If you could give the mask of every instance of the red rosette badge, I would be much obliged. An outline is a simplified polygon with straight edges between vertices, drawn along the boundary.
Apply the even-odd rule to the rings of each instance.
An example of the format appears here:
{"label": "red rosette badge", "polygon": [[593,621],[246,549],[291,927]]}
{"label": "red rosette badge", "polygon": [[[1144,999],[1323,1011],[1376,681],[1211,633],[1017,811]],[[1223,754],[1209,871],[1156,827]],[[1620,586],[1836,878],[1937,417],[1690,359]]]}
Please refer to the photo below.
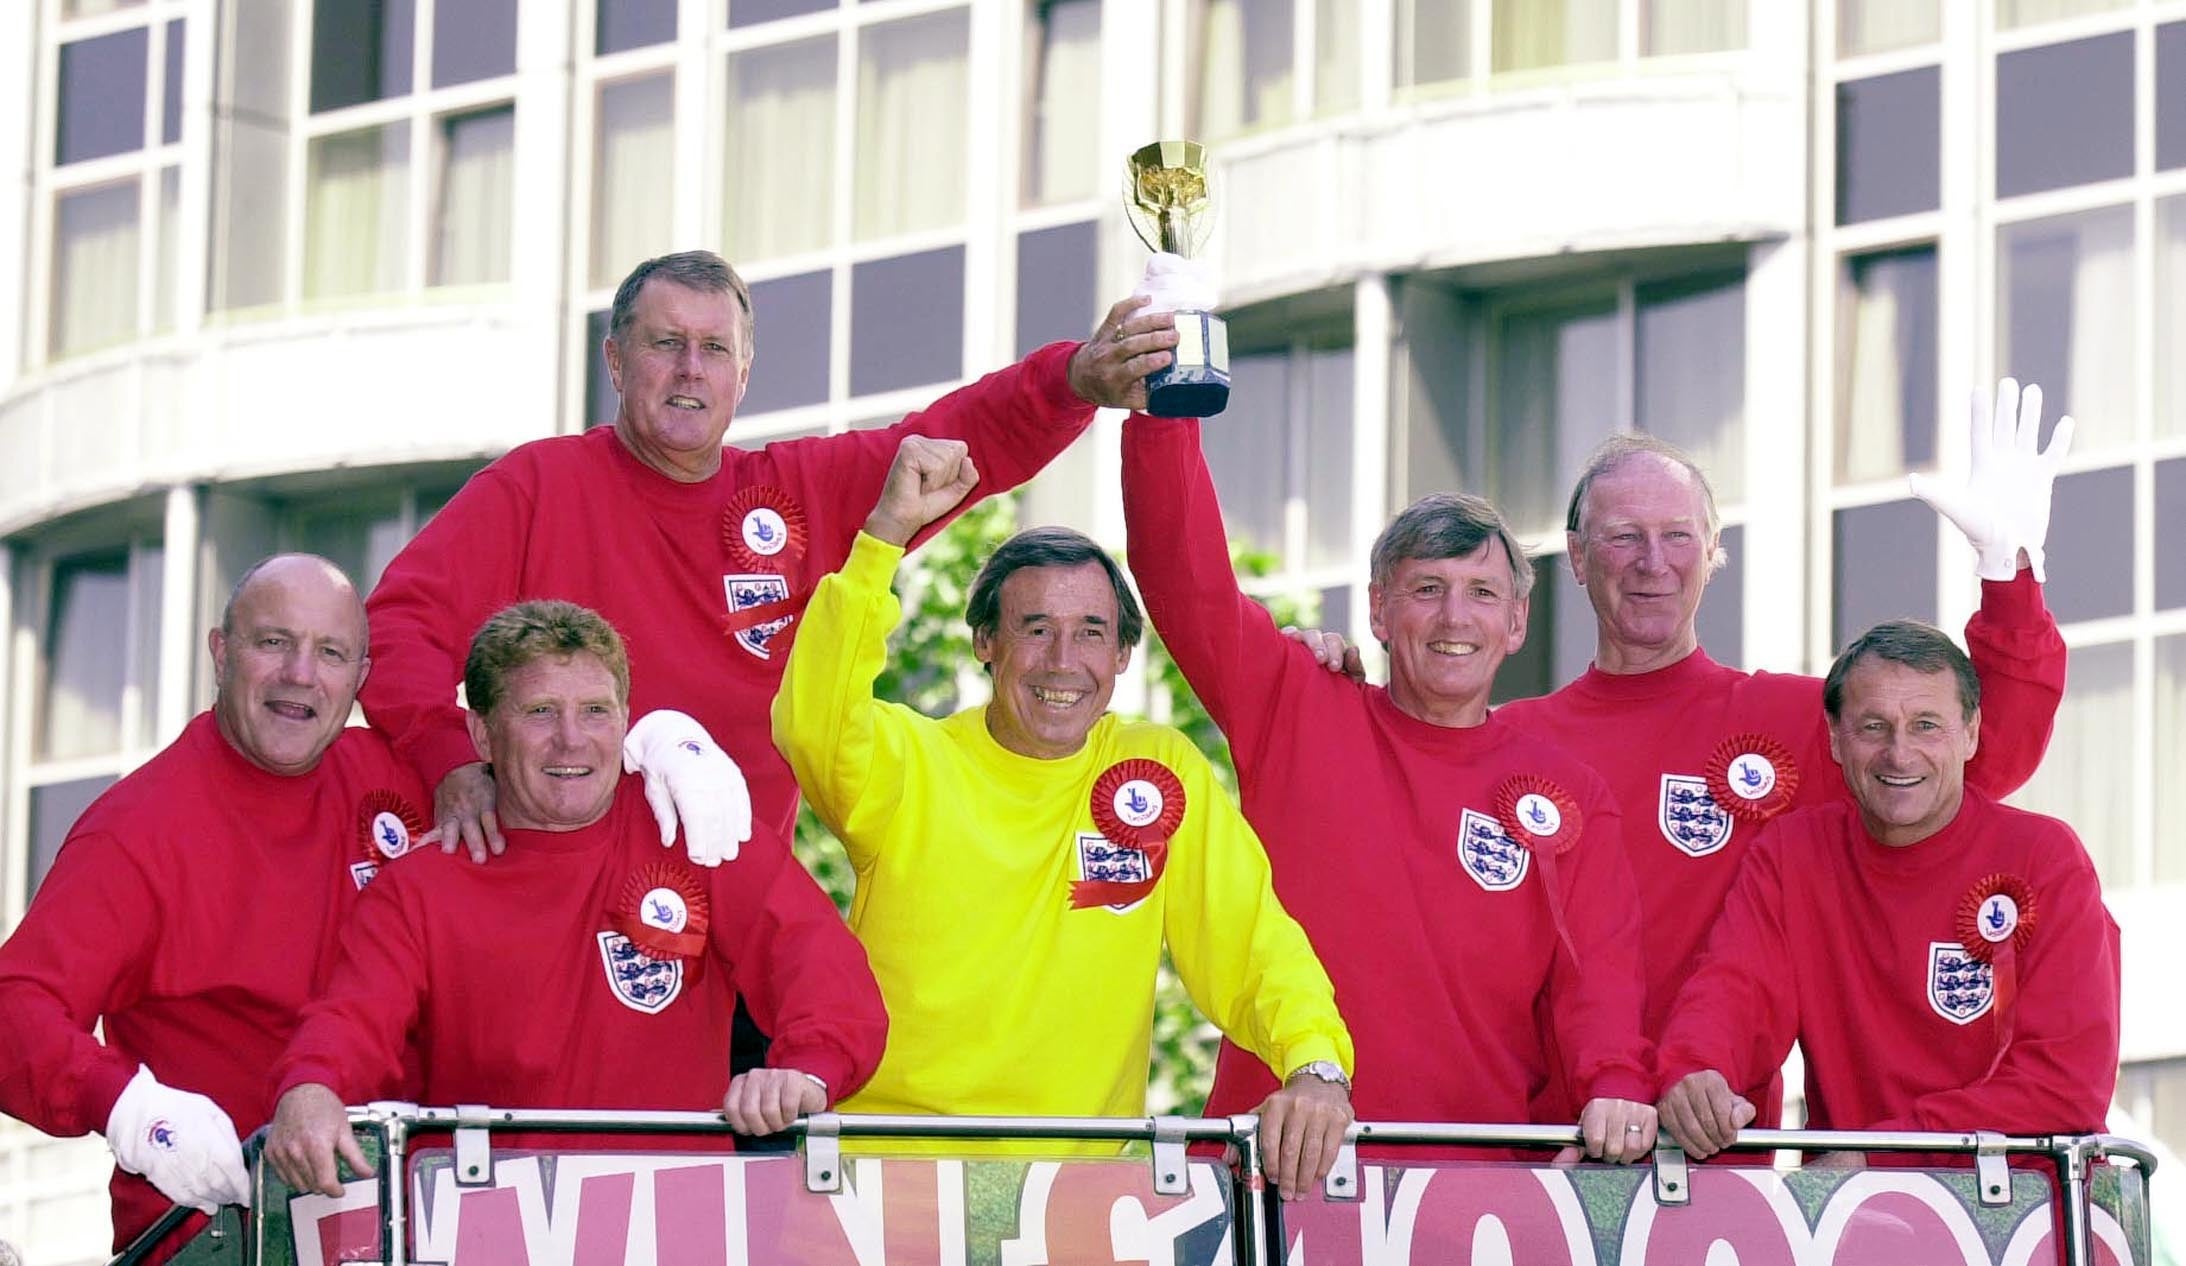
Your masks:
{"label": "red rosette badge", "polygon": [[694,970],[703,962],[709,922],[708,898],[704,886],[688,866],[680,862],[660,861],[643,865],[631,874],[609,918],[610,927],[628,938],[641,955],[656,960],[689,960]]}
{"label": "red rosette badge", "polygon": [[421,813],[398,793],[382,789],[368,793],[361,802],[359,812],[359,860],[374,867],[402,856],[410,850],[426,830]]}
{"label": "red rosette badge", "polygon": [[1799,772],[1789,752],[1779,742],[1765,735],[1749,733],[1731,737],[1717,746],[1707,762],[1704,773],[1711,798],[1718,807],[1737,818],[1758,825],[1790,808],[1799,784]]}
{"label": "red rosette badge", "polygon": [[733,569],[738,573],[791,575],[807,549],[807,526],[804,512],[793,497],[771,486],[754,486],[737,493],[723,513],[723,542]]}
{"label": "red rosette badge", "polygon": [[1091,795],[1091,813],[1096,828],[1109,848],[1089,850],[1081,840],[1080,859],[1085,878],[1072,884],[1072,907],[1127,906],[1149,895],[1165,867],[1167,843],[1180,825],[1186,809],[1186,794],[1177,774],[1155,760],[1139,758],[1121,761],[1104,770],[1095,781]]}
{"label": "red rosette badge", "polygon": [[1537,854],[1561,855],[1576,844],[1584,828],[1583,815],[1570,795],[1551,780],[1532,775],[1517,775],[1503,781],[1494,795],[1493,811],[1508,836]]}
{"label": "red rosette badge", "polygon": [[1968,955],[1981,962],[1994,964],[2006,943],[2018,952],[2025,952],[2038,919],[2032,887],[2019,876],[2001,872],[1982,877],[1960,901],[1956,914],[1954,932]]}

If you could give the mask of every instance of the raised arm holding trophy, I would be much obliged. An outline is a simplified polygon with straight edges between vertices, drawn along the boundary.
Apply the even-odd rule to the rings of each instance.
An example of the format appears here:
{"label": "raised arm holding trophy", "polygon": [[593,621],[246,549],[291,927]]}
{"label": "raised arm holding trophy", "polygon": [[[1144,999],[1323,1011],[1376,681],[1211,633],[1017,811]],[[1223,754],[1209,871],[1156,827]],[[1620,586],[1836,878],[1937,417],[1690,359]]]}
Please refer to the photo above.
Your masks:
{"label": "raised arm holding trophy", "polygon": [[1155,310],[1172,310],[1179,341],[1171,364],[1147,376],[1147,413],[1157,416],[1202,418],[1221,413],[1229,397],[1227,327],[1213,312],[1214,287],[1204,271],[1190,264],[1213,227],[1205,147],[1186,141],[1160,141],[1142,147],[1128,158],[1124,208],[1135,232],[1155,254],[1139,293],[1152,297]]}

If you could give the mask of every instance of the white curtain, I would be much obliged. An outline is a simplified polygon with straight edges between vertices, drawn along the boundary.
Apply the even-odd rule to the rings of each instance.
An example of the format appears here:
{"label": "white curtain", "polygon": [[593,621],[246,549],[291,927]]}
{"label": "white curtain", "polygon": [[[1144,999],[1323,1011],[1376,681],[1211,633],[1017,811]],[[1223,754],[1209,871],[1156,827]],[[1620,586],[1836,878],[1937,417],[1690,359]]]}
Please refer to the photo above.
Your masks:
{"label": "white curtain", "polygon": [[180,211],[180,182],[179,167],[170,166],[159,171],[158,212],[152,326],[155,333],[173,329],[178,320],[177,305],[178,232]]}
{"label": "white curtain", "polygon": [[730,54],[724,195],[725,243],[729,259],[740,264],[829,246],[834,213],[835,125],[837,38],[830,36]]}
{"label": "white curtain", "polygon": [[1493,6],[1493,70],[1500,72],[1610,60],[1617,54],[1618,0],[1501,0]]}
{"label": "white curtain", "polygon": [[1461,81],[1471,76],[1471,0],[1396,0],[1396,82],[1399,87]]}
{"label": "white curtain", "polygon": [[1996,0],[1996,22],[1999,28],[2009,28],[2128,7],[2133,0]]}
{"label": "white curtain", "polygon": [[59,195],[55,204],[50,351],[58,357],[134,337],[137,327],[140,184],[133,180]]}
{"label": "white curtain", "polygon": [[1293,0],[1204,0],[1198,14],[1199,136],[1211,142],[1249,129],[1280,126],[1292,118],[1293,46]]}
{"label": "white curtain", "polygon": [[671,249],[674,159],[674,78],[671,72],[601,87],[596,131],[590,280],[594,286],[612,286],[640,261]]}
{"label": "white curtain", "polygon": [[2011,799],[2011,803],[2066,820],[2081,835],[2106,887],[2131,883],[2134,778],[2132,705],[2133,649],[2131,642],[2076,648],[2069,653],[2068,686],[2046,754],[2035,776]]}
{"label": "white curtain", "polygon": [[1858,257],[1847,261],[1837,312],[1839,346],[1836,391],[1836,481],[1841,484],[1892,477],[1906,472],[1905,438],[1911,427],[1934,427],[1934,417],[1907,417],[1916,402],[1932,401],[1935,282],[1933,248]]}
{"label": "white curtain", "polygon": [[1613,302],[1581,308],[1515,315],[1502,319],[1492,360],[1490,459],[1470,466],[1488,471],[1487,485],[1467,487],[1494,500],[1520,533],[1549,530],[1562,524],[1565,492],[1591,449],[1616,429],[1616,375],[1604,369],[1618,363],[1622,326]]}
{"label": "white curtain", "polygon": [[[2155,882],[2160,884],[2186,881],[2186,835],[2178,825],[2186,821],[2186,779],[2178,775],[2186,766],[2186,633],[2154,640],[2155,826]],[[2156,542],[2157,550],[2183,548],[2181,541]]]}
{"label": "white curtain", "polygon": [[952,226],[962,222],[965,206],[968,15],[958,9],[864,29],[860,36],[854,224],[859,241]]}
{"label": "white curtain", "polygon": [[510,242],[513,220],[512,198],[514,107],[510,106],[442,118],[433,285],[459,285],[504,282],[511,276]]}
{"label": "white curtain", "polygon": [[1714,285],[1655,294],[1641,288],[1636,321],[1636,428],[1666,439],[1684,449],[1708,474],[1720,502],[1731,503],[1743,499],[1745,425],[1743,412],[1746,310],[1743,276]]}
{"label": "white curtain", "polygon": [[1317,0],[1315,11],[1315,112],[1320,115],[1338,114],[1356,108],[1360,99],[1361,49],[1359,0]]}
{"label": "white curtain", "polygon": [[1105,183],[1120,180],[1120,165],[1098,162],[1100,115],[1100,6],[1098,0],[1053,0],[1042,11],[1035,62],[1025,180],[1027,204],[1042,205],[1081,199],[1097,194]]}
{"label": "white curtain", "polygon": [[1838,52],[1840,56],[1851,56],[1934,42],[1940,38],[1940,14],[1937,0],[1839,0]]}
{"label": "white curtain", "polygon": [[37,758],[51,760],[101,755],[121,748],[121,711],[129,664],[130,578],[126,551],[63,560],[54,565],[43,657],[43,680]]}
{"label": "white curtain", "polygon": [[1306,354],[1308,412],[1302,438],[1303,458],[1300,480],[1306,513],[1306,566],[1346,568],[1357,558],[1351,548],[1355,359],[1353,348],[1316,349]]}
{"label": "white curtain", "polygon": [[2186,434],[2186,196],[2176,196],[2157,203],[2155,256],[2156,339],[2155,362],[2157,374],[2155,429],[2158,435]]}
{"label": "white curtain", "polygon": [[[1747,41],[1747,0],[1646,0],[1643,11],[1642,54],[1657,55],[1713,52],[1745,48]],[[1753,0],[1765,4],[1771,0]]]}
{"label": "white curtain", "polygon": [[2133,350],[2133,216],[2130,208],[2120,206],[2004,226],[1998,235],[2001,371],[2044,386],[2048,413],[2072,412],[2078,423],[2076,447],[2090,449],[2126,442],[2132,434]]}
{"label": "white curtain", "polygon": [[304,294],[308,298],[374,293],[401,288],[405,263],[409,145],[409,124],[399,123],[318,138],[311,145],[307,216]]}

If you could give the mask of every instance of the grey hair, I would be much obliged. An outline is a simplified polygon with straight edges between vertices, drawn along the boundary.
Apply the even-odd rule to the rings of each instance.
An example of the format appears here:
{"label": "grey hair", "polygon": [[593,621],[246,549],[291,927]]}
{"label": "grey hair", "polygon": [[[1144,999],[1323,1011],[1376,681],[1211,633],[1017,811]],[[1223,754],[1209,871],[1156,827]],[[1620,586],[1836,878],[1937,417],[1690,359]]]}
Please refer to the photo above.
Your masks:
{"label": "grey hair", "polygon": [[1411,559],[1432,560],[1469,557],[1491,539],[1501,539],[1506,551],[1516,600],[1526,599],[1534,582],[1534,573],[1525,551],[1510,530],[1500,511],[1484,497],[1461,493],[1433,493],[1419,499],[1397,515],[1375,540],[1371,554],[1371,580],[1378,585],[1388,585],[1398,563]]}
{"label": "grey hair", "polygon": [[651,258],[641,263],[621,282],[615,294],[610,313],[609,336],[620,343],[633,317],[635,305],[647,281],[658,278],[704,294],[731,294],[738,304],[738,324],[743,356],[748,359],[753,352],[754,318],[749,288],[735,269],[716,253],[706,250],[693,250]]}

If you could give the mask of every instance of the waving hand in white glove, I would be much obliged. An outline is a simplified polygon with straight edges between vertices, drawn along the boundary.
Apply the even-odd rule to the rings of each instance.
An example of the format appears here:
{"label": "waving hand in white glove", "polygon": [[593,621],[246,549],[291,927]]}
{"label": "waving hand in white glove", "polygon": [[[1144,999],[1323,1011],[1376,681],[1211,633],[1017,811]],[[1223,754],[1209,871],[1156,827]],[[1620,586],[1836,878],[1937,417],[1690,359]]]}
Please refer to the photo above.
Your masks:
{"label": "waving hand in white glove", "polygon": [[737,856],[741,845],[751,837],[752,811],[748,788],[739,768],[694,719],[676,710],[653,710],[629,729],[623,745],[625,772],[643,772],[646,798],[658,820],[663,847],[675,844],[680,820],[691,863],[710,868]]}
{"label": "waving hand in white glove", "polygon": [[250,1184],[237,1133],[230,1117],[207,1096],[166,1087],[141,1065],[110,1111],[105,1135],[122,1170],[144,1177],[169,1199],[211,1215],[224,1205],[249,1203]]}
{"label": "waving hand in white glove", "polygon": [[1970,471],[1964,484],[1955,486],[1918,473],[1908,477],[1911,492],[1959,528],[1976,550],[1978,575],[1986,580],[2009,581],[2015,577],[2022,549],[2038,583],[2045,582],[2044,550],[2056,473],[2068,454],[2076,423],[2069,415],[2059,419],[2047,449],[2038,449],[2042,399],[2041,387],[2030,383],[2024,389],[2008,376],[1997,383],[1992,412],[1982,392],[1973,392]]}

